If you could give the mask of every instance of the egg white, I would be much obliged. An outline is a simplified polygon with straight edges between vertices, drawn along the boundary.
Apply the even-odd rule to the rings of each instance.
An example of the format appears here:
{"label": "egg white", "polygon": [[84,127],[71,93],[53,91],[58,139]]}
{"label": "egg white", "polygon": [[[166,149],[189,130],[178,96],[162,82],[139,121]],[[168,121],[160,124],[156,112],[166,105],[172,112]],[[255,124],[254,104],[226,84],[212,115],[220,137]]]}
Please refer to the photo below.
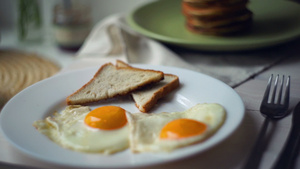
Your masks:
{"label": "egg white", "polygon": [[[224,121],[226,116],[226,112],[223,106],[219,104],[213,103],[206,103],[202,104],[198,104],[191,108],[182,112],[176,112],[168,113],[166,112],[150,114],[142,113],[137,113],[133,114],[127,113],[127,117],[130,127],[130,133],[129,137],[130,147],[132,152],[170,152],[178,148],[200,142],[207,138],[215,132],[222,125]],[[207,127],[206,131],[202,134],[190,137],[173,140],[165,139],[160,139],[160,133],[162,128],[169,122],[179,118],[184,118],[196,120],[205,123]]]}
{"label": "egg white", "polygon": [[53,141],[63,147],[77,151],[83,152],[96,153],[110,154],[121,151],[129,147],[128,134],[129,136],[129,127],[127,123],[123,128],[112,130],[105,130],[97,129],[90,127],[84,123],[84,119],[87,114],[92,110],[87,106],[67,106],[65,110],[60,113],[55,113],[52,117],[48,117],[44,120],[40,120],[33,123],[37,130],[48,137]]}

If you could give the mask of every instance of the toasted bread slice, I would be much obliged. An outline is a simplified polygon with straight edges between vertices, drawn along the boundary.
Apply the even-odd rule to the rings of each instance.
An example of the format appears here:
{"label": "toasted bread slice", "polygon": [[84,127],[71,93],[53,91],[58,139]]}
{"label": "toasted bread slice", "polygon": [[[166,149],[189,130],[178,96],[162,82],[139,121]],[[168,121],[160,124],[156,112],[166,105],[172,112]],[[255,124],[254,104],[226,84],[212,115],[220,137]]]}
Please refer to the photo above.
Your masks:
{"label": "toasted bread slice", "polygon": [[163,80],[156,84],[142,88],[142,89],[135,91],[132,94],[132,96],[135,102],[136,106],[140,111],[145,113],[150,111],[152,107],[156,104],[159,99],[165,96],[172,91],[176,89],[179,85],[179,79],[176,75],[168,74],[164,74],[164,80]]}
{"label": "toasted bread slice", "polygon": [[130,67],[126,68],[117,67],[110,63],[105,64],[99,69],[91,80],[75,92],[69,96],[68,96],[66,100],[69,105],[79,104],[83,104],[107,99],[112,98],[119,95],[125,95],[135,90],[148,84],[153,83],[160,81],[164,78],[164,74],[160,71],[139,69]]}
{"label": "toasted bread slice", "polygon": [[[133,92],[132,91],[132,96],[135,102],[136,107],[140,110],[140,111],[145,113],[150,111],[151,107],[152,109],[159,99],[165,96],[172,91],[179,87],[179,80],[178,76],[171,74],[164,74],[164,79],[161,81],[152,85],[147,85],[147,86]],[[119,60],[117,60],[116,65],[118,67],[131,67],[131,66]]]}

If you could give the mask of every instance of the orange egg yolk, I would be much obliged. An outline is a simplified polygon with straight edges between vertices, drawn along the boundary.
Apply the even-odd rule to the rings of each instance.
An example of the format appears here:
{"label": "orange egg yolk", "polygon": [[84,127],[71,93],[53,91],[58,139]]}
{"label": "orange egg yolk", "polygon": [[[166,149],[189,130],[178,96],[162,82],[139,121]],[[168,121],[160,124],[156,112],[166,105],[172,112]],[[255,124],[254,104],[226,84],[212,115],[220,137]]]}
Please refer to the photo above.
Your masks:
{"label": "orange egg yolk", "polygon": [[195,120],[189,119],[176,119],[178,120],[174,120],[166,124],[162,129],[160,134],[160,138],[163,139],[179,139],[194,136],[198,135],[203,133],[207,128],[206,124],[203,123]]}
{"label": "orange egg yolk", "polygon": [[111,130],[120,128],[127,124],[127,120],[125,110],[119,107],[115,106],[105,106],[97,108],[96,108],[86,115],[84,122],[89,126],[95,128],[106,130]]}

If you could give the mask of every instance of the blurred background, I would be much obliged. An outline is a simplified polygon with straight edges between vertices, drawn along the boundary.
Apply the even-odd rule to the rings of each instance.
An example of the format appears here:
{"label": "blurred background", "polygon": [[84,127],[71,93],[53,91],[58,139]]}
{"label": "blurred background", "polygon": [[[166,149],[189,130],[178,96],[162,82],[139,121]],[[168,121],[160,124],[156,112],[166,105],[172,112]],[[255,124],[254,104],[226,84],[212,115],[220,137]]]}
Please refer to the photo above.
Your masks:
{"label": "blurred background", "polygon": [[[74,45],[71,48],[75,46],[75,50],[62,50],[61,45],[64,45],[69,42],[82,41],[85,39],[85,34],[89,34],[94,25],[106,17],[115,14],[126,14],[135,8],[152,0],[0,0],[0,49],[17,49],[23,51],[36,53],[56,62],[61,68],[68,64],[74,59],[74,54],[76,54],[77,48],[76,44],[66,44],[69,45]],[[80,28],[76,30],[74,26],[68,29],[64,26],[69,18],[64,17],[70,13],[66,12],[55,11],[55,6],[59,5],[62,6],[66,5],[68,2],[74,7],[76,5],[88,7],[88,10],[82,12],[82,15],[89,18],[88,23],[83,31],[82,24],[76,24]],[[22,37],[22,32],[27,31],[26,35]],[[72,16],[76,20],[79,16]],[[26,30],[20,28],[24,27],[24,21]],[[68,37],[62,35],[70,34]],[[34,26],[38,24],[38,29]],[[61,43],[57,43],[60,39]],[[77,35],[82,34],[82,37]],[[57,40],[56,37],[61,38]],[[78,13],[76,10],[74,13]],[[61,29],[55,29],[57,28],[63,28]],[[78,32],[72,32],[74,30]]]}
{"label": "blurred background", "polygon": [[1,41],[0,46],[10,46],[19,42],[18,31],[18,25],[20,25],[20,16],[25,16],[20,12],[22,12],[22,8],[20,4],[23,1],[29,3],[33,3],[37,2],[40,15],[41,27],[39,28],[41,32],[41,36],[46,42],[53,41],[53,21],[55,14],[54,7],[59,4],[62,5],[68,2],[74,4],[79,4],[84,5],[89,7],[90,9],[86,15],[90,15],[92,20],[91,21],[92,26],[107,16],[117,13],[126,13],[150,0],[0,0],[0,21]]}
{"label": "blurred background", "polygon": [[89,34],[93,26],[108,16],[115,14],[126,14],[135,8],[151,0],[0,0],[0,97],[0,109],[10,98],[23,89],[32,84],[45,78],[49,77],[58,72],[76,59],[76,52]]}
{"label": "blurred background", "polygon": [[[140,5],[151,0],[71,0],[72,4],[78,3],[85,4],[91,6],[93,21],[95,23],[102,19],[106,16],[116,13],[126,13]],[[0,0],[0,28],[13,28],[17,24],[18,10],[18,4],[19,0]],[[60,4],[64,2],[63,0],[38,0],[40,6],[44,27],[49,30],[53,16],[53,9],[56,4]]]}

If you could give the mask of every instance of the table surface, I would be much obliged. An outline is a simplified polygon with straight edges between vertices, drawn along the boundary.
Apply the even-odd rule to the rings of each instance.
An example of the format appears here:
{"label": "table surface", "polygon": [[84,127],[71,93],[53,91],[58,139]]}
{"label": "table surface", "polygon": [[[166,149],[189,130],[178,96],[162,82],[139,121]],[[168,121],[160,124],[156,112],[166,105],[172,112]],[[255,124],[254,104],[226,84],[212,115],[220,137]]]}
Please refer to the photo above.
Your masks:
{"label": "table surface", "polygon": [[[245,104],[246,110],[244,119],[238,130],[233,133],[232,136],[208,151],[202,153],[189,158],[166,164],[155,166],[155,168],[170,168],[174,169],[179,168],[186,168],[186,164],[191,168],[197,168],[202,167],[208,169],[217,169],[221,168],[236,169],[241,168],[246,159],[257,136],[264,119],[259,112],[260,102],[265,89],[268,78],[272,74],[291,75],[290,109],[294,107],[300,99],[300,78],[299,74],[300,70],[300,59],[297,55],[300,51],[299,47],[292,56],[282,60],[281,62],[264,71],[233,89],[241,96]],[[282,148],[287,137],[291,122],[291,114],[285,118],[279,121],[271,123],[268,133],[268,144],[262,158],[262,160],[260,168],[270,168]],[[25,168],[29,167],[46,168],[63,168],[60,166],[39,161],[28,156],[12,146],[6,140],[0,132],[0,167],[7,168],[16,167]],[[44,44],[40,47],[44,49],[46,56],[59,62],[63,68],[74,60],[73,53],[61,51],[52,44]],[[7,38],[4,42],[2,37],[2,47],[16,47],[21,49],[30,50],[31,46],[21,45],[15,41]],[[179,51],[173,50],[184,57],[186,50]],[[300,158],[298,158],[297,166],[300,168]],[[299,44],[299,39],[291,43],[294,44]],[[271,50],[274,48],[270,48],[267,50]]]}

